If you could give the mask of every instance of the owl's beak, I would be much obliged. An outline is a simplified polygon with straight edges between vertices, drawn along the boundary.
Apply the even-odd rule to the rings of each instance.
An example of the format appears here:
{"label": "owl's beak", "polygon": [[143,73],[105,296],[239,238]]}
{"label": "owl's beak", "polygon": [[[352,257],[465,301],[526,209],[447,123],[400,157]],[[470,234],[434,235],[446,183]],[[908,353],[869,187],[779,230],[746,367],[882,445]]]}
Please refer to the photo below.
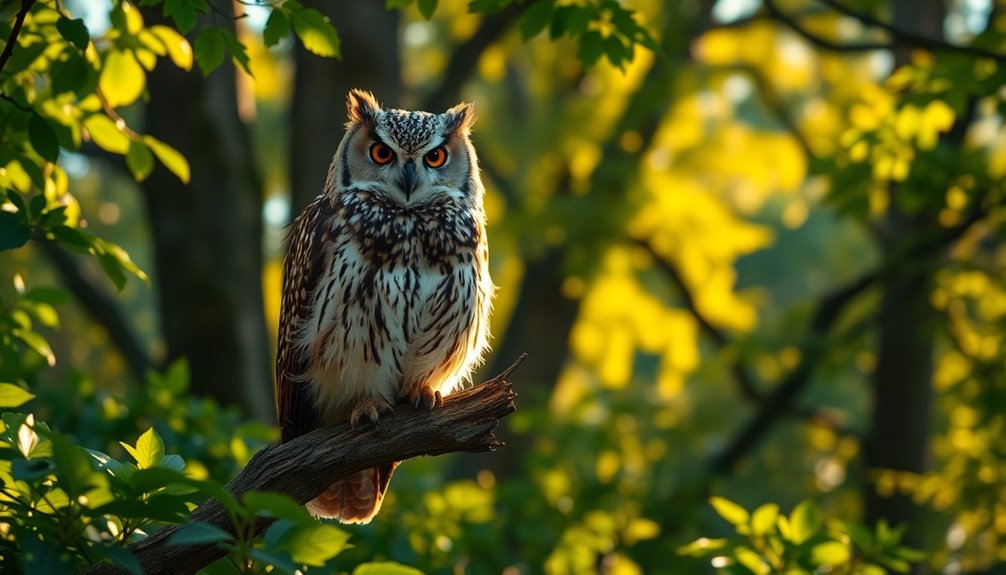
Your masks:
{"label": "owl's beak", "polygon": [[416,174],[414,161],[410,159],[406,161],[403,168],[401,186],[406,195],[408,200],[415,188],[416,180]]}

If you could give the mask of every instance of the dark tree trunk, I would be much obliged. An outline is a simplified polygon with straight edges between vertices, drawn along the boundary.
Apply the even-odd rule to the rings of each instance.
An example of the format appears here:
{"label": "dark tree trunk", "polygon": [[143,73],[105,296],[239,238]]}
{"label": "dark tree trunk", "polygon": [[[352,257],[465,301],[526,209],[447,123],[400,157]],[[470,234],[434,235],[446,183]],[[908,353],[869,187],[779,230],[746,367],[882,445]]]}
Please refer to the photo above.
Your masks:
{"label": "dark tree trunk", "polygon": [[290,160],[291,214],[296,215],[321,192],[332,157],[343,135],[347,118],[345,101],[350,88],[371,90],[383,105],[399,107],[401,90],[398,33],[398,10],[386,10],[383,2],[347,0],[319,0],[314,2],[306,2],[329,16],[338,30],[341,40],[341,59],[322,58],[308,52],[298,43],[295,49],[295,70],[293,98],[291,108],[291,155]]}
{"label": "dark tree trunk", "polygon": [[[229,61],[205,79],[196,69],[188,73],[162,62],[148,77],[151,100],[146,109],[146,130],[176,148],[190,161],[191,181],[187,186],[162,167],[157,167],[143,186],[152,228],[161,317],[169,358],[186,357],[191,365],[192,393],[211,396],[223,404],[239,405],[247,414],[270,422],[273,418],[271,354],[265,329],[261,283],[262,253],[261,186],[254,165],[249,133],[237,114],[235,71]],[[158,15],[149,12],[147,17],[156,21]]]}
{"label": "dark tree trunk", "polygon": [[[877,366],[873,375],[873,413],[864,448],[866,467],[865,497],[866,521],[871,524],[883,518],[893,525],[904,524],[911,526],[919,516],[920,508],[912,502],[910,494],[897,493],[889,497],[880,496],[870,476],[875,470],[888,469],[920,473],[928,469],[932,410],[933,342],[937,317],[929,302],[934,270],[940,256],[938,252],[928,257],[930,261],[911,261],[887,277],[882,285]],[[892,257],[906,239],[915,238],[939,228],[930,213],[905,214],[896,202],[897,195],[914,193],[903,188],[892,188],[892,203],[882,227],[880,245],[885,256]],[[935,38],[941,38],[945,13],[941,0],[893,0],[892,17],[896,26]],[[908,63],[907,49],[895,52],[896,66]],[[918,533],[909,527],[908,542],[917,541]],[[925,573],[925,566],[917,566],[915,573]],[[956,145],[960,143],[945,140],[944,144]]]}

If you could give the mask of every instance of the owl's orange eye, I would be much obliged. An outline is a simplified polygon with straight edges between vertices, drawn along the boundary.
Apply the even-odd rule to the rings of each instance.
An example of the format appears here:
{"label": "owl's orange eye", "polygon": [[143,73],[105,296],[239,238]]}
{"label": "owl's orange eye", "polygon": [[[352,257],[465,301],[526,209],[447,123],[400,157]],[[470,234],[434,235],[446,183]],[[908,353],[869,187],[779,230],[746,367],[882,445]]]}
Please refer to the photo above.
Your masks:
{"label": "owl's orange eye", "polygon": [[388,146],[380,142],[375,142],[370,149],[370,158],[376,163],[380,165],[385,165],[389,163],[394,159],[395,155],[394,151]]}
{"label": "owl's orange eye", "polygon": [[442,146],[440,146],[427,153],[424,157],[424,163],[431,168],[438,168],[444,165],[447,158],[447,150]]}

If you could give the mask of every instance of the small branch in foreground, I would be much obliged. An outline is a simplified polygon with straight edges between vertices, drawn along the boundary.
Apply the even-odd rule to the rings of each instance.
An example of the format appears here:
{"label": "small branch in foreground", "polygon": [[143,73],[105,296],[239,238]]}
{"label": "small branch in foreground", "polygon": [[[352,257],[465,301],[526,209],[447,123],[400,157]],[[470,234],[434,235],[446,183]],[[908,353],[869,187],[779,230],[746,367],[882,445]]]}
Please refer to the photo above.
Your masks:
{"label": "small branch in foreground", "polygon": [[0,73],[12,56],[13,49],[16,44],[25,19],[28,13],[36,0],[22,0],[20,9],[16,16],[9,36],[6,44],[0,56]]}
{"label": "small branch in foreground", "polygon": [[[514,396],[509,377],[525,357],[525,353],[499,375],[484,383],[446,397],[442,406],[430,411],[418,410],[408,405],[398,405],[392,413],[382,417],[376,426],[362,431],[353,431],[348,423],[319,429],[281,445],[266,447],[256,454],[240,474],[225,486],[226,490],[238,496],[250,491],[266,490],[283,493],[302,503],[311,500],[334,481],[359,471],[383,464],[424,455],[436,455],[460,451],[476,452],[491,451],[502,445],[493,434],[501,419],[515,411]],[[213,545],[169,545],[168,540],[179,526],[172,526],[155,533],[146,539],[129,546],[146,575],[191,574],[223,556],[225,552]],[[190,513],[190,520],[209,523],[233,534],[234,526],[226,509],[212,498]],[[84,575],[115,574],[125,572],[112,565],[100,564],[83,571]],[[264,518],[254,525],[255,535],[261,533],[271,522]]]}

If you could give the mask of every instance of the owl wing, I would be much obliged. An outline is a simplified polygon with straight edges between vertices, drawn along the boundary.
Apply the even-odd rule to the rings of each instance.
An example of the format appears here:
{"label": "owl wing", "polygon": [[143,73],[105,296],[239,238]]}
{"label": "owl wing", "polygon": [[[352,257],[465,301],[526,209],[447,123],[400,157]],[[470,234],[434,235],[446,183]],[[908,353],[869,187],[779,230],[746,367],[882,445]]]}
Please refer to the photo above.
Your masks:
{"label": "owl wing", "polygon": [[288,251],[284,260],[282,298],[280,316],[276,371],[276,392],[277,414],[281,432],[281,441],[285,442],[319,427],[320,418],[308,388],[308,382],[301,377],[308,370],[308,353],[295,343],[300,328],[311,316],[312,298],[324,274],[325,264],[325,247],[330,239],[332,227],[330,223],[335,211],[330,201],[325,196],[320,196],[304,210],[294,223],[288,236]]}

